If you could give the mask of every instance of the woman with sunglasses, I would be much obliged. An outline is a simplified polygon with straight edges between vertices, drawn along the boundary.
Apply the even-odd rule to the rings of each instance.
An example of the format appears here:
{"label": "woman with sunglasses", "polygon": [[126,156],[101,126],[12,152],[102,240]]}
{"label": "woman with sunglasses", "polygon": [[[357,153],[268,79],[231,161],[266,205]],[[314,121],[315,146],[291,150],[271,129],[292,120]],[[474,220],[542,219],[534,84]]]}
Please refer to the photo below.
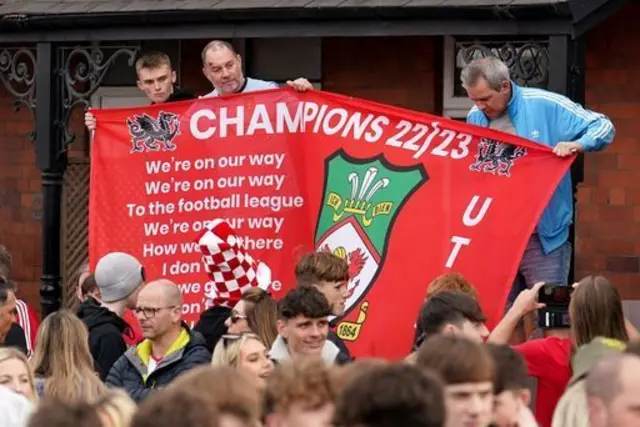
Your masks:
{"label": "woman with sunglasses", "polygon": [[251,332],[246,332],[238,334],[224,334],[215,347],[212,359],[212,365],[217,366],[229,366],[243,371],[249,374],[254,381],[258,390],[264,390],[266,386],[266,380],[274,368],[273,363],[269,357],[269,350],[264,344],[258,335]]}
{"label": "woman with sunglasses", "polygon": [[246,332],[252,332],[259,336],[264,345],[269,349],[278,335],[276,322],[278,317],[278,310],[277,303],[271,295],[265,290],[256,287],[251,288],[244,292],[241,299],[235,306],[225,324],[230,334],[240,334]]}

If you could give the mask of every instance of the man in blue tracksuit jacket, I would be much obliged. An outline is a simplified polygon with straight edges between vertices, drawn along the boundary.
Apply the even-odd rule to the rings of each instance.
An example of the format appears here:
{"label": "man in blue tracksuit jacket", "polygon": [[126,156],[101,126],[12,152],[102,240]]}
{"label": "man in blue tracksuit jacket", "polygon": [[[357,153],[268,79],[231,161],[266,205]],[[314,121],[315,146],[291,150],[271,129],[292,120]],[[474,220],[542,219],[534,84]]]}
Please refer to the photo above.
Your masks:
{"label": "man in blue tracksuit jacket", "polygon": [[[615,132],[614,126],[606,116],[585,109],[564,96],[540,89],[521,87],[510,80],[508,67],[496,57],[474,60],[466,66],[461,75],[462,83],[475,106],[469,112],[467,118],[468,123],[503,131],[552,147],[555,154],[564,157],[576,152],[603,150],[613,140]],[[567,285],[571,254],[571,244],[568,240],[569,228],[573,214],[573,205],[571,177],[568,172],[561,181],[541,217],[524,253],[516,279],[508,300],[509,305],[522,289],[541,281]]]}

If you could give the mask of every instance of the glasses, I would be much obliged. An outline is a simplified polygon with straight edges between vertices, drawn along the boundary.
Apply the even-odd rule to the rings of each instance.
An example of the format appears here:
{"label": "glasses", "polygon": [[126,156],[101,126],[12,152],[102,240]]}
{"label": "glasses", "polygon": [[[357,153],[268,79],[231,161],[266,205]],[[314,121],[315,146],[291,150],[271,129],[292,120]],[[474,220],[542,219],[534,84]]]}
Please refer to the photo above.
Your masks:
{"label": "glasses", "polygon": [[232,313],[230,317],[230,321],[233,325],[234,324],[241,320],[246,320],[247,318],[247,317],[238,313]]}
{"label": "glasses", "polygon": [[133,311],[135,314],[139,316],[141,314],[147,319],[155,317],[156,314],[160,311],[164,309],[173,309],[177,307],[177,306],[173,305],[175,306],[159,307],[136,307]]}

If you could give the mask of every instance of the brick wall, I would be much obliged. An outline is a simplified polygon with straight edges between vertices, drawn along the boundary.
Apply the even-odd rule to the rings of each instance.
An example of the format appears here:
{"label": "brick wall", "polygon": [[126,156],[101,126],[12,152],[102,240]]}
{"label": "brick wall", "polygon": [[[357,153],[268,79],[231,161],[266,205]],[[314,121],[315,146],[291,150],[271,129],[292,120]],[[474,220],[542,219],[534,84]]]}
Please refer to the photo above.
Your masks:
{"label": "brick wall", "polygon": [[429,113],[441,113],[441,53],[442,39],[438,37],[364,37],[360,38],[329,38],[322,41],[322,81],[324,90],[335,92]]}
{"label": "brick wall", "polygon": [[612,279],[625,299],[640,299],[640,288],[638,282],[640,271],[640,142],[639,132],[640,102],[640,81],[637,77],[640,61],[637,51],[640,41],[640,29],[635,18],[640,12],[640,5],[628,5],[620,12],[597,27],[588,34],[587,44],[586,101],[588,107],[606,114],[612,119],[617,130],[616,138],[611,146],[603,152],[587,154],[585,158],[585,179],[578,192],[576,265],[577,277],[594,273],[603,273]]}
{"label": "brick wall", "polygon": [[41,260],[41,184],[39,172],[35,165],[35,148],[26,136],[33,128],[33,122],[29,112],[25,109],[18,112],[13,111],[13,98],[7,92],[4,86],[0,85],[0,116],[4,118],[0,123],[0,243],[6,246],[13,258],[13,270],[12,277],[19,285],[19,297],[28,301],[34,308],[39,310],[39,279]]}

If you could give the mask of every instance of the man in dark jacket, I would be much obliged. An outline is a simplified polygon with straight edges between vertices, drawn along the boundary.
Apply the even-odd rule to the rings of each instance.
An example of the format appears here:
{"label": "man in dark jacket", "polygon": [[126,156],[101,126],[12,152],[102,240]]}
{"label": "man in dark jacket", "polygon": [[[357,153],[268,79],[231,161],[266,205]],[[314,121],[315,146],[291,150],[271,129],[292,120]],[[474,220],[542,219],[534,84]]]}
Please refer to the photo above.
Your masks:
{"label": "man in dark jacket", "polygon": [[178,376],[196,366],[211,363],[211,355],[201,334],[191,331],[182,321],[182,296],[178,287],[169,280],[160,279],[145,286],[139,294],[137,306],[134,311],[140,323],[145,340],[130,349],[116,361],[106,380],[107,385],[124,389],[137,402],[143,401],[153,389],[165,387]]}
{"label": "man in dark jacket", "polygon": [[331,308],[325,296],[316,287],[297,287],[287,293],[279,303],[279,317],[277,321],[278,335],[269,352],[270,357],[276,364],[309,356],[315,357],[319,356],[328,363],[342,365],[350,362],[351,358],[340,350],[334,343],[327,339],[329,325],[328,318],[331,313]]}
{"label": "man in dark jacket", "polygon": [[116,360],[122,356],[127,349],[127,345],[122,334],[130,330],[130,327],[122,317],[127,310],[136,307],[137,296],[144,283],[143,267],[138,260],[129,254],[118,252],[114,252],[106,255],[98,261],[96,266],[95,277],[101,296],[100,302],[90,296],[80,306],[77,315],[87,326],[89,333],[89,344],[91,353],[94,359],[96,370],[103,382]]}

